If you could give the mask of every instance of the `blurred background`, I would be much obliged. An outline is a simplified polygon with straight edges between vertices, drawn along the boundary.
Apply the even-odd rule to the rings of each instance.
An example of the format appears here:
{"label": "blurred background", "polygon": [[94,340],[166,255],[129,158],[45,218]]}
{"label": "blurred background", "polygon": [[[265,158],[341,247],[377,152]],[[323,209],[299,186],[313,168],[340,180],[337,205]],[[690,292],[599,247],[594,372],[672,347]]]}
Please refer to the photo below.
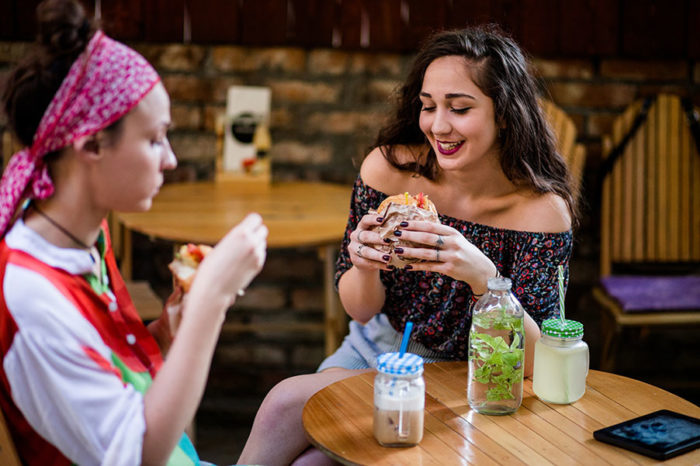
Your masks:
{"label": "blurred background", "polygon": [[[269,86],[272,97],[270,120],[272,180],[322,180],[350,185],[389,108],[390,99],[423,37],[436,30],[492,22],[509,32],[531,56],[543,93],[574,121],[577,142],[584,146],[586,155],[581,188],[581,223],[576,232],[569,291],[566,297],[567,317],[583,321],[591,354],[591,368],[599,368],[604,320],[591,292],[599,280],[602,137],[612,132],[613,120],[638,98],[664,92],[690,98],[696,106],[700,104],[700,2],[689,0],[248,0],[83,0],[84,6],[98,18],[108,34],[136,48],[157,68],[172,99],[173,130],[170,137],[180,166],[168,176],[168,182],[213,179],[217,150],[216,121],[226,108],[226,90],[233,85]],[[256,410],[265,393],[281,378],[313,371],[324,356],[323,332],[252,331],[222,334],[196,424],[198,449],[208,461],[234,462],[244,442]],[[266,267],[227,318],[242,322],[310,322],[323,320],[323,267],[313,247],[271,250]],[[614,371],[655,384],[698,403],[700,399],[700,358],[697,348],[698,328],[672,328],[623,331]],[[35,32],[34,11],[39,0],[1,0],[0,5],[0,78],[27,52]],[[147,280],[162,298],[170,292],[170,276],[166,266],[172,256],[172,243],[136,235],[134,239],[134,278]],[[0,132],[7,124],[0,115]]]}

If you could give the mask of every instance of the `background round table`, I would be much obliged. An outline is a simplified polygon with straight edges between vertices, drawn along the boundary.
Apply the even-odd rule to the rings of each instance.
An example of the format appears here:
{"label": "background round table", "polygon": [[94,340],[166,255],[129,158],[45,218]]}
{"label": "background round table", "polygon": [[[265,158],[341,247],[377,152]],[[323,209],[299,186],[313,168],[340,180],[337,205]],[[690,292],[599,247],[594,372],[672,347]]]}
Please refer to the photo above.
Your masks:
{"label": "background round table", "polygon": [[192,242],[196,243],[215,244],[250,212],[260,213],[269,231],[268,248],[317,247],[324,264],[324,292],[325,310],[324,325],[326,353],[330,354],[336,349],[346,329],[346,320],[333,285],[336,252],[342,239],[347,223],[352,187],[321,182],[289,182],[265,184],[228,181],[221,181],[165,184],[154,199],[150,210],[138,213],[115,213],[121,232],[113,231],[115,251],[121,258],[121,273],[128,281],[132,275],[132,252],[131,233],[135,231],[145,235],[180,243]]}

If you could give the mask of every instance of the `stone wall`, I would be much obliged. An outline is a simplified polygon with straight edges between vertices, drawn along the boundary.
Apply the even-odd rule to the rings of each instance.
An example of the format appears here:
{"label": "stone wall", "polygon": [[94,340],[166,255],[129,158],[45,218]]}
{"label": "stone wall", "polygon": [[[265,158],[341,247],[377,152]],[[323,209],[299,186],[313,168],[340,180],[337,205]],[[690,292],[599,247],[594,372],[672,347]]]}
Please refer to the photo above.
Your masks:
{"label": "stone wall", "polygon": [[[277,180],[298,179],[331,181],[349,184],[355,179],[360,161],[386,114],[390,97],[407,70],[411,55],[281,47],[269,48],[142,43],[132,44],[157,67],[172,98],[172,114],[175,125],[170,138],[180,162],[176,171],[168,175],[168,181],[204,179],[213,176],[216,142],[213,123],[225,107],[226,88],[231,85],[263,85],[272,88],[271,122],[273,177]],[[583,186],[583,216],[575,244],[570,292],[567,297],[567,315],[583,320],[593,331],[586,334],[592,351],[592,365],[596,368],[598,316],[590,297],[590,288],[597,280],[599,180],[597,174],[601,150],[601,135],[610,132],[612,119],[637,98],[657,92],[672,92],[693,97],[697,106],[700,100],[700,63],[690,60],[642,61],[594,59],[534,59],[545,92],[575,120],[579,141],[585,144],[588,153]],[[323,356],[322,333],[267,333],[222,334],[214,363],[209,392],[242,398],[262,396],[278,379],[294,374],[313,371]],[[229,316],[230,321],[298,321],[319,322],[322,318],[322,267],[314,249],[271,251],[263,272]],[[164,297],[168,292],[169,275],[165,266],[171,257],[172,245],[137,236],[135,247],[135,274],[150,280]],[[0,77],[27,52],[27,43],[0,42]],[[0,117],[0,129],[4,129],[5,120]],[[258,408],[256,403],[248,403],[251,409]]]}

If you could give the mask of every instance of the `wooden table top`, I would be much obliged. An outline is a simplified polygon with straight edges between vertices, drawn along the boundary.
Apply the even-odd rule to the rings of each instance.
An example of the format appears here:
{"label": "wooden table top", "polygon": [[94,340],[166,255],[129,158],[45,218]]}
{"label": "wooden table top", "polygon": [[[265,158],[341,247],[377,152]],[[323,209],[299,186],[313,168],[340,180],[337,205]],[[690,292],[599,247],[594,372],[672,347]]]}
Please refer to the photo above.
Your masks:
{"label": "wooden table top", "polygon": [[[369,372],[334,383],[315,394],[306,404],[303,414],[304,427],[311,442],[331,457],[345,464],[400,465],[505,464],[613,464],[617,466],[656,463],[654,459],[595,440],[592,434],[595,430],[661,409],[668,409],[700,418],[700,408],[692,403],[661,389],[639,381],[609,373],[592,370],[588,374],[585,397],[570,405],[556,405],[542,402],[533,394],[531,379],[525,379],[523,403],[516,413],[506,416],[490,416],[478,414],[469,408],[466,397],[468,370],[466,362],[426,364],[424,374],[426,385],[426,401],[423,439],[418,446],[406,448],[386,448],[379,445],[373,437],[373,380],[376,372]],[[666,461],[669,465],[700,465],[700,449]]]}
{"label": "wooden table top", "polygon": [[315,246],[339,242],[342,238],[347,222],[352,186],[313,182],[295,182],[273,183],[267,186],[252,185],[233,181],[210,182],[174,183],[164,185],[153,201],[152,208],[146,212],[117,214],[118,219],[130,230],[172,241],[215,244],[235,225],[251,212],[260,212],[269,230],[268,246],[272,248]]}

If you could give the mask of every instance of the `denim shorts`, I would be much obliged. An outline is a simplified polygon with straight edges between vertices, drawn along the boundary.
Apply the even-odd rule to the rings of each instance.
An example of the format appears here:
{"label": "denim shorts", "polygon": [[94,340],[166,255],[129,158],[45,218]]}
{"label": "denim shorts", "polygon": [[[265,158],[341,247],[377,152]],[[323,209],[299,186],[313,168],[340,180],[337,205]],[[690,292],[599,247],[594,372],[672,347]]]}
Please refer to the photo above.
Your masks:
{"label": "denim shorts", "polygon": [[[338,367],[348,369],[359,369],[376,368],[376,357],[380,354],[388,352],[399,352],[401,343],[402,335],[393,328],[385,314],[381,313],[374,316],[367,324],[363,325],[355,321],[351,321],[349,325],[349,333],[344,339],[341,345],[335,353],[327,357],[320,365],[317,371],[321,371],[332,367]],[[406,351],[423,357],[425,363],[439,362],[451,360],[427,348],[423,345],[411,340],[408,345]]]}

